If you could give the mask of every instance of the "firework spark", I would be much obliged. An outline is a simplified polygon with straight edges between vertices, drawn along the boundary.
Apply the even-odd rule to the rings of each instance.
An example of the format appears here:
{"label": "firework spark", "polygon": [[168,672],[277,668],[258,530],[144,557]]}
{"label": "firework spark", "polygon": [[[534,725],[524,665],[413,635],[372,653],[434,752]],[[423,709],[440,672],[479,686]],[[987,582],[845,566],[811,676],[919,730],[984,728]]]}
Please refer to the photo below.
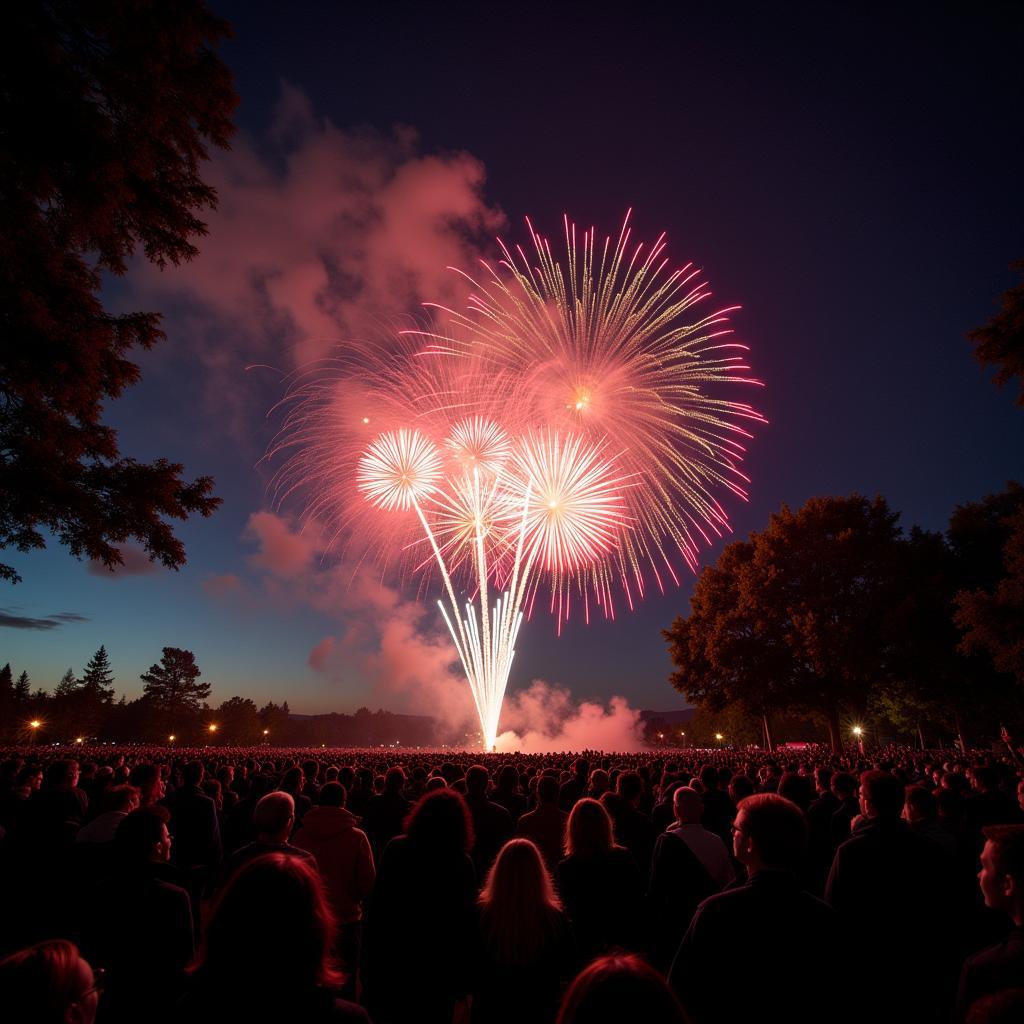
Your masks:
{"label": "firework spark", "polygon": [[492,748],[521,622],[544,580],[550,585],[550,607],[560,623],[580,604],[589,622],[591,601],[610,617],[618,589],[631,608],[651,577],[662,590],[666,576],[678,583],[678,559],[696,570],[699,547],[730,528],[720,496],[725,491],[745,501],[748,478],[741,469],[750,424],[765,422],[751,405],[725,397],[736,385],[753,385],[743,345],[731,338],[727,309],[698,313],[711,294],[692,265],[670,269],[662,235],[650,247],[632,242],[628,216],[615,242],[565,222],[564,257],[528,223],[533,249],[501,247],[503,259],[464,277],[473,290],[463,311],[434,306],[437,327],[404,330],[386,346],[352,347],[336,360],[298,374],[287,394],[285,423],[269,454],[289,454],[276,482],[280,501],[299,490],[308,495],[306,514],[328,522],[341,543],[353,544],[360,536],[388,560],[399,554],[402,571],[440,578],[446,600],[439,604],[474,695],[486,748]]}

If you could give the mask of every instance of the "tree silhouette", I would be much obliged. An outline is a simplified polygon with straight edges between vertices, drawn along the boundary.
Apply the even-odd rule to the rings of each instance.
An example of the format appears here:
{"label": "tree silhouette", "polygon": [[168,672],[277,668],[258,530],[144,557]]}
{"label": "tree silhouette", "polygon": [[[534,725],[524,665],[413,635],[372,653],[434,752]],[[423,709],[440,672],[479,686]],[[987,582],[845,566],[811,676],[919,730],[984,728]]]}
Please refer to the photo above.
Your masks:
{"label": "tree silhouette", "polygon": [[[231,114],[236,101],[229,71],[212,49],[230,30],[200,3],[163,4],[129,0],[114,4],[84,4],[63,0],[43,0],[7,8],[0,43],[0,410],[0,547],[24,551],[45,546],[46,530],[78,557],[93,557],[112,569],[123,562],[118,545],[134,537],[153,559],[172,569],[184,564],[186,551],[167,520],[211,514],[219,504],[209,477],[183,480],[181,465],[161,459],[146,464],[120,455],[116,432],[102,421],[104,404],[139,379],[139,367],[128,358],[132,347],[149,348],[163,337],[158,313],[108,314],[99,299],[103,273],[122,274],[136,249],[160,267],[194,257],[194,239],[206,230],[199,215],[216,205],[215,191],[198,176],[209,145],[225,147],[232,132]],[[19,582],[12,566],[0,564],[0,579]]]}
{"label": "tree silhouette", "polygon": [[[1002,309],[982,327],[970,331],[968,336],[975,346],[975,356],[981,364],[998,367],[994,380],[999,387],[1016,380],[1020,389],[1016,403],[1024,407],[1024,280],[1004,293]],[[1024,261],[1018,261],[1010,266],[1024,274]]]}
{"label": "tree silhouette", "polygon": [[30,696],[30,680],[26,671],[22,671],[14,685],[13,694],[15,702],[22,705],[28,701]]}
{"label": "tree silhouette", "polygon": [[80,692],[90,700],[105,704],[111,703],[114,696],[113,682],[114,678],[105,646],[101,645],[90,660],[79,683]]}
{"label": "tree silhouette", "polygon": [[154,665],[140,677],[144,683],[144,696],[151,705],[163,713],[172,724],[186,716],[197,713],[211,692],[210,683],[199,682],[201,672],[191,651],[170,647],[163,647],[161,662]]}
{"label": "tree silhouette", "polygon": [[847,498],[814,498],[795,513],[786,506],[771,518],[767,529],[725,549],[716,566],[706,568],[696,584],[690,617],[679,617],[665,635],[677,671],[671,680],[690,700],[721,709],[738,702],[763,714],[782,707],[814,711],[826,719],[834,749],[841,748],[840,717],[843,710],[863,715],[872,685],[884,677],[892,653],[887,618],[895,590],[899,530],[896,516],[881,498],[870,501],[855,494]]}

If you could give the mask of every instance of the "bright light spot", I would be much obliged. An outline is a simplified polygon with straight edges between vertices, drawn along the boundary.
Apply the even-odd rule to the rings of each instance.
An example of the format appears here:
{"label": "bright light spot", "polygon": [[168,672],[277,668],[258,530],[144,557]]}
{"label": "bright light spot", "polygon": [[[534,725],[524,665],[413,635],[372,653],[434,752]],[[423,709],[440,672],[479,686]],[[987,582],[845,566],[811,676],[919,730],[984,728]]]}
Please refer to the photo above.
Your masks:
{"label": "bright light spot", "polygon": [[176,738],[174,734],[170,734],[168,737],[168,741],[170,742],[174,742],[175,738]]}
{"label": "bright light spot", "polygon": [[78,744],[82,744],[85,740],[81,737],[77,737],[76,739],[76,743]]}
{"label": "bright light spot", "polygon": [[716,733],[715,736],[716,740],[720,741],[724,738],[722,733]]}
{"label": "bright light spot", "polygon": [[33,720],[29,723],[31,728],[36,729],[40,727],[41,723],[39,720]]}
{"label": "bright light spot", "polygon": [[853,727],[852,731],[854,735],[858,736],[862,735],[863,730],[861,726],[858,725]]}
{"label": "bright light spot", "polygon": [[210,724],[208,728],[210,733],[214,733],[217,731],[218,727],[216,724]]}
{"label": "bright light spot", "polygon": [[370,421],[369,417],[364,416],[362,419],[362,423],[367,426],[370,422]]}

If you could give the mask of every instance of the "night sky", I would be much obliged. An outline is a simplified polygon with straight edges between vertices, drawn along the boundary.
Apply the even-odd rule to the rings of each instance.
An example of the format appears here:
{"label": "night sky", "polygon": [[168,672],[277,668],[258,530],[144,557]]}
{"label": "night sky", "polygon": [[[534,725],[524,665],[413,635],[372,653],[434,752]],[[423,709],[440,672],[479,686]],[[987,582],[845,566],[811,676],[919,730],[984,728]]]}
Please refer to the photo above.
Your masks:
{"label": "night sky", "polygon": [[[433,603],[410,605],[415,589],[378,594],[373,609],[338,594],[337,575],[296,531],[293,508],[273,508],[260,460],[275,423],[265,415],[282,390],[280,372],[381,319],[401,315],[452,286],[444,264],[494,256],[493,235],[525,242],[523,217],[557,237],[563,215],[614,234],[629,207],[641,239],[666,231],[672,262],[702,266],[719,305],[742,305],[733,322],[766,389],[735,396],[756,403],[770,421],[750,447],[751,502],[729,501],[736,537],[766,526],[770,512],[817,495],[883,494],[909,526],[942,529],[956,504],[977,499],[1023,474],[1024,415],[977,365],[964,333],[988,319],[1013,279],[1007,264],[1024,256],[1024,72],[1021,4],[904,4],[870,10],[861,5],[626,4],[612,17],[590,4],[211,4],[234,24],[235,37],[223,50],[241,94],[236,143],[208,169],[222,199],[196,264],[162,273],[140,263],[105,290],[113,309],[161,309],[169,339],[142,359],[144,381],[109,410],[126,454],[182,460],[189,474],[212,473],[225,504],[214,517],[181,527],[190,562],[175,575],[133,557],[117,576],[75,561],[59,545],[28,556],[4,553],[26,581],[0,594],[0,658],[50,690],[68,665],[79,671],[101,642],[109,649],[119,692],[141,693],[138,677],[168,645],[193,649],[218,702],[234,694],[288,701],[298,711],[352,710],[361,704],[428,711],[443,653]],[[691,580],[610,623],[571,623],[559,640],[543,615],[525,626],[511,688],[541,677],[583,699],[624,695],[636,707],[677,707],[660,630],[688,608]],[[57,613],[77,613],[87,622],[53,620]],[[375,633],[386,621],[398,630],[382,640]]]}

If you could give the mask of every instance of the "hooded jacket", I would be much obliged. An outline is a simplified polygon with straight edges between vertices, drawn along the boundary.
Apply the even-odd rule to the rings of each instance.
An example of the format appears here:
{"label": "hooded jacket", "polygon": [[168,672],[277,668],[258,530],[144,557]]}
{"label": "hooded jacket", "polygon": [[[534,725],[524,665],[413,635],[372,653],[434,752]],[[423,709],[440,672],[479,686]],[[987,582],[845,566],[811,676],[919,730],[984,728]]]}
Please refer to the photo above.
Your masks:
{"label": "hooded jacket", "polygon": [[292,844],[311,853],[316,861],[322,878],[327,888],[331,905],[341,925],[361,920],[362,914],[361,903],[370,895],[375,879],[375,867],[369,842],[365,833],[357,827],[357,818],[345,808],[317,806],[307,812],[300,827],[291,840]]}

